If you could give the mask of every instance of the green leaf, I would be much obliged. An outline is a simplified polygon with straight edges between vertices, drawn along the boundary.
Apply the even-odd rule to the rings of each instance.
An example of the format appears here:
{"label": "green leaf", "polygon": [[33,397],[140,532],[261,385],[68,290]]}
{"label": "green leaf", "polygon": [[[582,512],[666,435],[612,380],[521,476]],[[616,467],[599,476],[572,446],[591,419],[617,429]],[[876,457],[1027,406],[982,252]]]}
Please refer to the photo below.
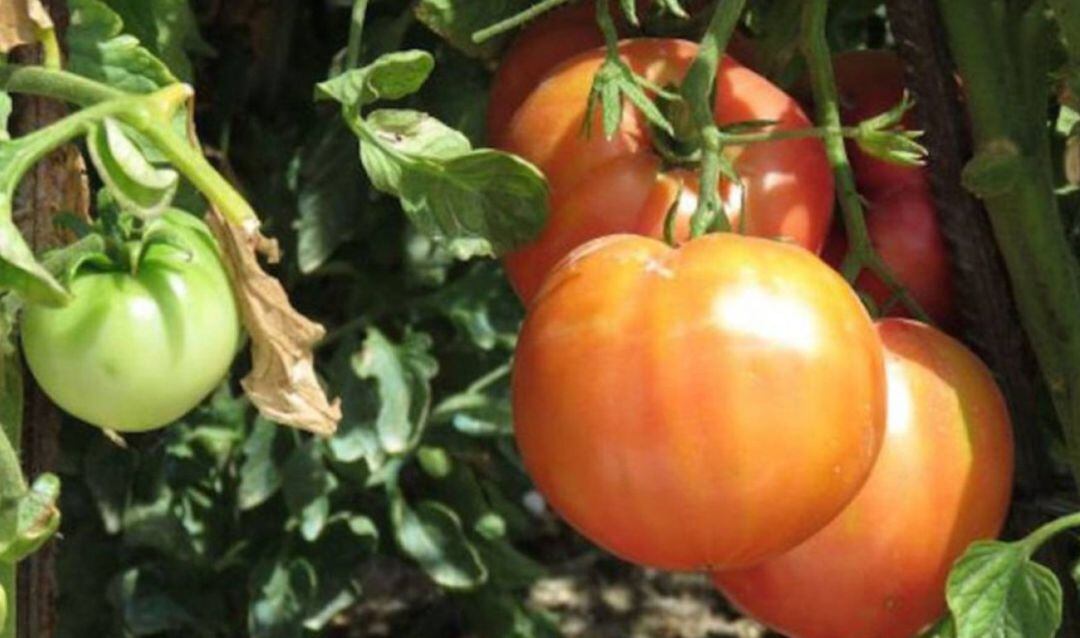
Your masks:
{"label": "green leaf", "polygon": [[269,421],[258,419],[243,447],[244,461],[240,468],[240,480],[237,497],[239,507],[242,511],[252,509],[267,501],[281,488],[283,479],[274,457],[274,448],[279,427]]}
{"label": "green leaf", "polygon": [[689,18],[689,15],[681,5],[679,0],[654,0],[653,3],[661,13],[665,13],[673,15],[677,17],[685,19]]}
{"label": "green leaf", "polygon": [[380,141],[394,153],[388,153],[379,149],[377,145],[362,145],[361,156],[374,186],[380,190],[395,195],[400,193],[405,173],[412,167],[406,157],[438,161],[450,160],[471,151],[471,144],[465,136],[434,118],[416,111],[383,109],[370,114],[367,121]]}
{"label": "green leaf", "polygon": [[[19,293],[24,299],[38,303],[55,306],[62,305],[70,299],[69,293],[38,261],[18,229],[12,221],[12,202],[8,193],[0,192],[0,289],[13,290]],[[0,175],[13,157],[17,141],[0,142]]]}
{"label": "green leaf", "polygon": [[59,527],[61,515],[57,505],[60,492],[60,481],[54,474],[43,474],[35,480],[29,490],[17,503],[17,522],[16,535],[0,552],[0,561],[14,563],[33,553],[52,537]]}
{"label": "green leaf", "polygon": [[363,127],[361,158],[374,186],[399,197],[403,209],[417,228],[461,260],[480,255],[502,254],[529,242],[542,228],[547,216],[547,184],[538,169],[516,156],[488,149],[472,150],[465,137],[426,115],[411,111],[377,111]]}
{"label": "green leaf", "polygon": [[453,468],[453,461],[444,448],[426,446],[420,448],[417,452],[417,459],[422,469],[431,477],[437,479],[444,478],[450,474]]}
{"label": "green leaf", "polygon": [[71,20],[66,36],[69,52],[67,67],[72,72],[108,84],[114,88],[135,93],[146,93],[178,81],[167,66],[141,45],[135,37],[123,34],[123,23],[120,16],[99,0],[70,0]]}
{"label": "green leaf", "polygon": [[363,231],[372,215],[362,215],[364,207],[379,207],[369,196],[367,179],[357,162],[355,141],[339,117],[325,123],[321,123],[300,151],[296,160],[296,189],[298,217],[295,223],[297,234],[297,261],[302,273],[310,273],[322,267],[338,247]]}
{"label": "green leaf", "polygon": [[412,94],[419,90],[434,69],[434,59],[428,51],[410,50],[386,54],[380,57],[371,64],[360,69],[353,69],[316,85],[316,99],[337,100],[348,110],[357,110],[378,100],[397,100]]}
{"label": "green leaf", "polygon": [[494,38],[482,44],[475,43],[472,38],[473,33],[483,28],[519,13],[534,3],[530,0],[471,0],[464,2],[457,0],[420,0],[415,9],[415,13],[419,21],[446,40],[454,47],[468,55],[481,58],[492,58],[500,49],[505,37]]}
{"label": "green leaf", "polygon": [[[342,403],[342,420],[337,431],[328,444],[331,457],[339,463],[350,464],[363,460],[371,472],[379,470],[387,460],[387,455],[381,445],[373,424],[379,409],[377,389],[357,375],[353,366],[353,358],[360,346],[355,338],[347,338],[335,351],[326,372],[331,386],[337,389]],[[358,478],[356,482],[362,482],[364,478]]]}
{"label": "green leaf", "polygon": [[322,461],[321,444],[317,439],[311,439],[294,451],[282,470],[282,482],[285,501],[291,513],[300,523],[301,534],[305,540],[312,541],[320,536],[327,523],[330,505],[328,495],[334,486],[334,480]]}
{"label": "green leaf", "polygon": [[919,635],[919,638],[956,638],[956,631],[954,621],[950,615],[947,615],[936,624]]}
{"label": "green leaf", "polygon": [[461,590],[473,589],[486,581],[488,574],[476,550],[466,538],[459,519],[455,513],[443,504],[432,501],[421,502],[413,510],[400,495],[392,497],[391,514],[398,543],[403,552],[415,560],[437,584],[448,589]]}
{"label": "green leaf", "polygon": [[186,82],[191,82],[194,77],[189,53],[211,56],[214,51],[200,36],[197,23],[188,0],[105,0],[111,9],[117,13],[123,21],[124,31],[134,36],[168,66],[177,77]]}
{"label": "green leaf", "polygon": [[1061,622],[1062,606],[1062,593],[1060,585],[1050,570],[1030,560],[1026,546],[1022,543],[1008,543],[993,541],[974,543],[954,566],[948,580],[947,600],[955,622],[957,638],[1053,638]]}
{"label": "green leaf", "polygon": [[312,565],[304,559],[295,558],[262,565],[252,577],[252,600],[248,613],[248,631],[253,636],[272,638],[301,638],[303,632],[301,627],[307,602],[317,589],[318,575]]}
{"label": "green leaf", "polygon": [[400,345],[395,345],[384,337],[378,330],[370,328],[361,351],[353,358],[353,368],[360,378],[377,380],[380,403],[379,411],[374,425],[381,446],[389,455],[403,454],[416,447],[427,421],[431,398],[430,382],[438,370],[437,362],[429,354],[432,342],[430,337],[422,333],[409,333]]}
{"label": "green leaf", "polygon": [[8,121],[13,109],[13,104],[10,95],[4,91],[0,91],[0,141],[10,140],[10,135],[8,129]]}
{"label": "green leaf", "polygon": [[449,421],[455,429],[464,434],[475,436],[507,436],[512,434],[513,430],[510,406],[508,400],[481,393],[468,392],[452,396],[439,403],[432,415],[432,422]]}
{"label": "green leaf", "polygon": [[179,174],[170,168],[157,168],[150,163],[137,146],[126,134],[121,125],[111,118],[106,118],[102,123],[96,126],[87,138],[87,146],[96,169],[117,202],[121,207],[141,218],[148,220],[160,216],[171,203],[176,193],[179,182]]}

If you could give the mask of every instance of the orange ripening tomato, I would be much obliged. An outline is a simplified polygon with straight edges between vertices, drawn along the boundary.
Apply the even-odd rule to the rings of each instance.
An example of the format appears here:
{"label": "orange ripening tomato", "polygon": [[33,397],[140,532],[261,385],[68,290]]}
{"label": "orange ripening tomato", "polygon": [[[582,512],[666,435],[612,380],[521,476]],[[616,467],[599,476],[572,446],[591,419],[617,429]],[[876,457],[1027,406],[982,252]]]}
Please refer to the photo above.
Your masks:
{"label": "orange ripening tomato", "polygon": [[494,146],[500,146],[504,131],[516,111],[548,72],[562,62],[578,54],[604,45],[604,38],[596,22],[595,3],[582,1],[550,12],[528,25],[515,39],[505,52],[493,79],[487,114],[487,131],[489,142]]}
{"label": "orange ripening tomato", "polygon": [[[860,50],[838,54],[833,59],[843,124],[850,126],[888,111],[901,102],[905,88],[903,63],[894,52],[883,50]],[[885,194],[895,189],[913,186],[925,187],[927,180],[924,168],[898,165],[866,154],[852,140],[846,146],[860,192],[871,197]],[[913,110],[909,110],[901,122],[906,129],[917,128]]]}
{"label": "orange ripening tomato", "polygon": [[[571,4],[546,13],[526,26],[505,51],[493,79],[487,114],[487,132],[490,145],[499,146],[506,128],[516,111],[547,74],[561,63],[579,54],[604,45],[604,38],[597,24],[595,2],[585,1]],[[732,35],[729,50],[737,59],[741,53],[749,52],[749,41],[737,32]],[[628,31],[621,9],[612,3],[612,15],[621,34]],[[696,12],[706,3],[701,0],[693,0],[683,6],[690,13]],[[650,4],[650,0],[637,0],[638,16],[642,19]]]}
{"label": "orange ripening tomato", "polygon": [[[547,225],[534,242],[507,256],[505,264],[515,289],[526,302],[534,296],[545,276],[563,256],[590,239],[613,233],[660,234],[665,216],[681,192],[677,207],[682,235],[697,198],[697,173],[686,169],[668,170],[653,146],[652,133],[638,109],[626,107],[620,127],[611,139],[604,137],[599,111],[588,138],[582,134],[589,92],[596,72],[605,58],[603,50],[596,50],[577,56],[551,73],[521,105],[506,131],[502,147],[536,164],[546,174],[551,190],[551,211]],[[792,139],[727,148],[727,153],[741,177],[741,185],[721,184],[721,194],[733,223],[737,224],[745,205],[744,229],[750,235],[786,238],[817,253],[829,229],[833,204],[833,176],[819,139]],[[811,125],[796,101],[765,79],[726,56],[717,77],[716,121],[721,124],[758,120],[776,120],[778,129],[801,129]],[[660,86],[680,82],[698,49],[694,44],[679,40],[642,39],[625,41],[619,46],[623,59],[637,72]]]}
{"label": "orange ripening tomato", "polygon": [[554,270],[529,310],[517,346],[512,381],[513,417],[517,441],[530,476],[552,507],[589,540],[626,560],[653,567],[684,570],[746,566],[790,549],[825,526],[852,499],[867,478],[883,436],[886,395],[881,345],[867,312],[845,281],[810,252],[779,242],[727,233],[706,235],[673,249],[659,240],[635,235],[610,235],[580,247]]}
{"label": "orange ripening tomato", "polygon": [[[950,256],[938,224],[932,197],[925,187],[912,185],[892,192],[882,198],[868,201],[865,218],[871,244],[898,280],[936,324],[945,328],[955,324],[956,318]],[[866,292],[881,309],[891,298],[890,288],[873,273],[863,272],[856,281],[856,287]],[[837,227],[831,235],[822,254],[823,260],[838,269],[849,247],[843,232]],[[908,316],[908,309],[896,302],[887,311],[887,316]]]}
{"label": "orange ripening tomato", "polygon": [[1009,507],[1013,468],[1013,438],[1006,404],[987,367],[961,343],[933,328],[911,320],[889,319],[877,324],[884,347],[888,385],[888,411],[885,441],[870,478],[855,500],[829,526],[787,554],[749,569],[717,573],[714,581],[737,607],[791,638],[911,638],[946,612],[945,583],[952,564],[973,541],[998,535]]}

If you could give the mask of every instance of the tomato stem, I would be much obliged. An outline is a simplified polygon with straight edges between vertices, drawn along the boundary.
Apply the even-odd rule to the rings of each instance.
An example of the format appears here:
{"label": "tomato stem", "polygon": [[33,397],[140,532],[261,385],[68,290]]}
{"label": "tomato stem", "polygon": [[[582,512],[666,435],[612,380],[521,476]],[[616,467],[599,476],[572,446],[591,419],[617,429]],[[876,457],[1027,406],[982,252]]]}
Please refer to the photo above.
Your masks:
{"label": "tomato stem", "polygon": [[557,7],[571,0],[543,0],[521,12],[483,29],[477,31],[471,36],[474,43],[481,44],[499,35],[515,29],[524,24]]}
{"label": "tomato stem", "polygon": [[17,183],[20,176],[35,162],[54,148],[89,130],[90,126],[107,116],[117,118],[140,132],[216,206],[229,221],[251,231],[258,227],[258,218],[250,205],[237,191],[206,159],[200,151],[176,133],[172,126],[172,119],[177,108],[192,96],[190,87],[184,84],[170,85],[150,94],[139,95],[120,92],[101,84],[60,70],[0,64],[0,89],[59,99],[90,107],[71,115],[50,126],[13,141],[28,150],[15,164],[18,169],[5,171],[0,184],[0,190]]}
{"label": "tomato stem", "polygon": [[845,228],[850,248],[841,265],[841,272],[852,285],[863,271],[869,271],[877,275],[915,317],[929,323],[929,318],[920,305],[901,284],[873,247],[865,221],[863,206],[855,184],[854,175],[844,146],[844,128],[841,124],[834,70],[826,34],[829,0],[808,0],[803,8],[802,45],[809,69],[819,125],[825,134],[823,139],[827,157],[833,169]]}
{"label": "tomato stem", "polygon": [[37,66],[28,66],[0,63],[0,88],[8,92],[30,94],[69,102],[83,106],[87,106],[114,99],[125,97],[126,93],[112,88],[107,85],[64,71]]}
{"label": "tomato stem", "polygon": [[1021,542],[1026,548],[1026,552],[1029,557],[1053,537],[1065,530],[1080,527],[1080,511],[1057,519],[1043,525],[1027,536]]}
{"label": "tomato stem", "polygon": [[351,23],[345,59],[347,69],[357,68],[360,63],[362,48],[362,36],[368,2],[368,0],[355,0],[351,16]]}
{"label": "tomato stem", "polygon": [[698,237],[713,228],[729,232],[730,227],[719,196],[719,186],[724,160],[722,156],[725,140],[715,121],[714,113],[716,81],[721,59],[745,5],[745,0],[727,0],[717,5],[696,55],[683,82],[680,93],[689,107],[693,123],[698,127],[702,148],[702,162],[700,192],[697,207],[691,219],[691,237]]}

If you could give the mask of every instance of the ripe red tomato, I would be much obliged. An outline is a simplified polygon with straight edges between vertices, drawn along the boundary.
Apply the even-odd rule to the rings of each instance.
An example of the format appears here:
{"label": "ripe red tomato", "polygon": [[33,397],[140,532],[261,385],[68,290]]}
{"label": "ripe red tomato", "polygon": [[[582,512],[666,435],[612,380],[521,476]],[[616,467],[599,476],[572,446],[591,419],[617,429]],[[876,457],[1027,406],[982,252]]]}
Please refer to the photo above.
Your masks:
{"label": "ripe red tomato", "polygon": [[866,486],[842,514],[823,530],[787,554],[747,570],[716,573],[715,582],[736,606],[791,638],[910,638],[945,612],[945,580],[952,564],[972,541],[994,537],[1000,531],[1010,500],[1013,464],[1013,442],[1008,410],[988,368],[962,344],[928,325],[894,318],[877,324],[884,347],[888,388],[888,411],[885,442]]}
{"label": "ripe red tomato", "polygon": [[[912,186],[894,191],[879,199],[868,201],[865,218],[871,243],[898,280],[937,324],[947,328],[955,323],[954,293],[949,252],[939,227],[932,197],[925,187]],[[870,295],[880,308],[892,297],[889,289],[876,275],[865,271],[856,281],[856,287]],[[835,229],[822,253],[823,259],[838,269],[847,251],[848,245],[841,229]],[[885,315],[890,316],[910,316],[903,304],[894,304]]]}
{"label": "ripe red tomato", "polygon": [[[894,52],[882,50],[859,50],[839,54],[833,59],[843,124],[852,126],[889,110],[901,101],[905,89],[903,64]],[[860,192],[868,196],[883,195],[892,190],[908,186],[925,187],[927,180],[924,168],[903,166],[878,159],[865,153],[852,141],[847,144],[848,153]],[[908,110],[903,120],[904,127],[908,129],[918,128],[912,110]]]}
{"label": "ripe red tomato", "polygon": [[881,346],[867,312],[843,279],[805,249],[778,242],[726,233],[702,236],[674,249],[655,239],[633,235],[609,235],[579,248],[553,271],[530,308],[518,341],[511,384],[516,439],[532,479],[554,509],[590,540],[629,561],[660,568],[683,570],[744,566],[784,552],[822,528],[841,511],[863,484],[876,456],[884,427],[885,383]]}
{"label": "ripe red tomato", "polygon": [[[515,288],[524,300],[530,300],[551,268],[573,248],[601,235],[624,232],[655,235],[681,187],[686,196],[679,207],[681,215],[691,212],[696,194],[696,179],[688,170],[668,170],[652,146],[652,133],[637,109],[626,108],[621,126],[611,140],[604,137],[598,113],[591,137],[581,135],[588,95],[595,73],[604,59],[604,52],[595,49],[571,60],[551,73],[519,108],[506,131],[502,147],[533,162],[546,174],[551,188],[551,213],[547,226],[535,242],[508,256],[505,263]],[[829,227],[833,203],[833,177],[820,141],[813,139],[794,139],[729,148],[727,152],[742,177],[742,185],[722,184],[721,190],[733,222],[738,225],[741,205],[745,201],[745,230],[750,235],[787,238],[815,252],[821,249]],[[718,73],[716,120],[721,124],[755,120],[777,120],[779,129],[798,129],[811,125],[796,101],[766,80],[727,56]],[[641,39],[625,41],[619,46],[624,59],[635,71],[661,86],[680,81],[698,49],[693,43],[677,40]]]}

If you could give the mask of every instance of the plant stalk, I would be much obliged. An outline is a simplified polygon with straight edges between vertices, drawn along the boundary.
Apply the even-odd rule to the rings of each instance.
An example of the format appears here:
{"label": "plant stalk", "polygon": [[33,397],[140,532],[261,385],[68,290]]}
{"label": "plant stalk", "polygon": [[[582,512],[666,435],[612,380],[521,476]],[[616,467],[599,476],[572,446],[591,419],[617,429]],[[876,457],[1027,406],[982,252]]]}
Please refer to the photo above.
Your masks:
{"label": "plant stalk", "polygon": [[512,30],[571,0],[543,0],[517,14],[478,31],[473,34],[472,39],[476,44],[481,44],[499,35]]}
{"label": "plant stalk", "polygon": [[[1029,52],[1022,61],[1012,58],[1005,43],[1008,30],[1003,15],[987,10],[982,0],[939,0],[939,7],[953,55],[964,84],[975,141],[975,158],[965,170],[965,185],[984,201],[1012,286],[1020,317],[1048,386],[1064,435],[1070,466],[1075,480],[1080,484],[1080,267],[1071,251],[1054,192],[1052,169],[1048,156],[1049,138],[1041,120],[1017,116],[1035,111],[1046,96],[1045,90],[1032,94],[1021,87],[1043,70],[1034,64],[1043,57]],[[1025,41],[1015,48],[1037,49],[1047,45],[1038,29],[1024,28]],[[1035,23],[1037,17],[1029,14],[1025,19]]]}
{"label": "plant stalk", "polygon": [[745,0],[726,0],[716,7],[698,51],[679,90],[684,101],[689,107],[692,122],[698,130],[698,136],[702,146],[702,159],[701,178],[698,205],[691,219],[691,236],[696,237],[712,229],[731,231],[730,225],[719,197],[718,191],[722,170],[724,139],[714,118],[716,79],[725,50],[746,4]]}

